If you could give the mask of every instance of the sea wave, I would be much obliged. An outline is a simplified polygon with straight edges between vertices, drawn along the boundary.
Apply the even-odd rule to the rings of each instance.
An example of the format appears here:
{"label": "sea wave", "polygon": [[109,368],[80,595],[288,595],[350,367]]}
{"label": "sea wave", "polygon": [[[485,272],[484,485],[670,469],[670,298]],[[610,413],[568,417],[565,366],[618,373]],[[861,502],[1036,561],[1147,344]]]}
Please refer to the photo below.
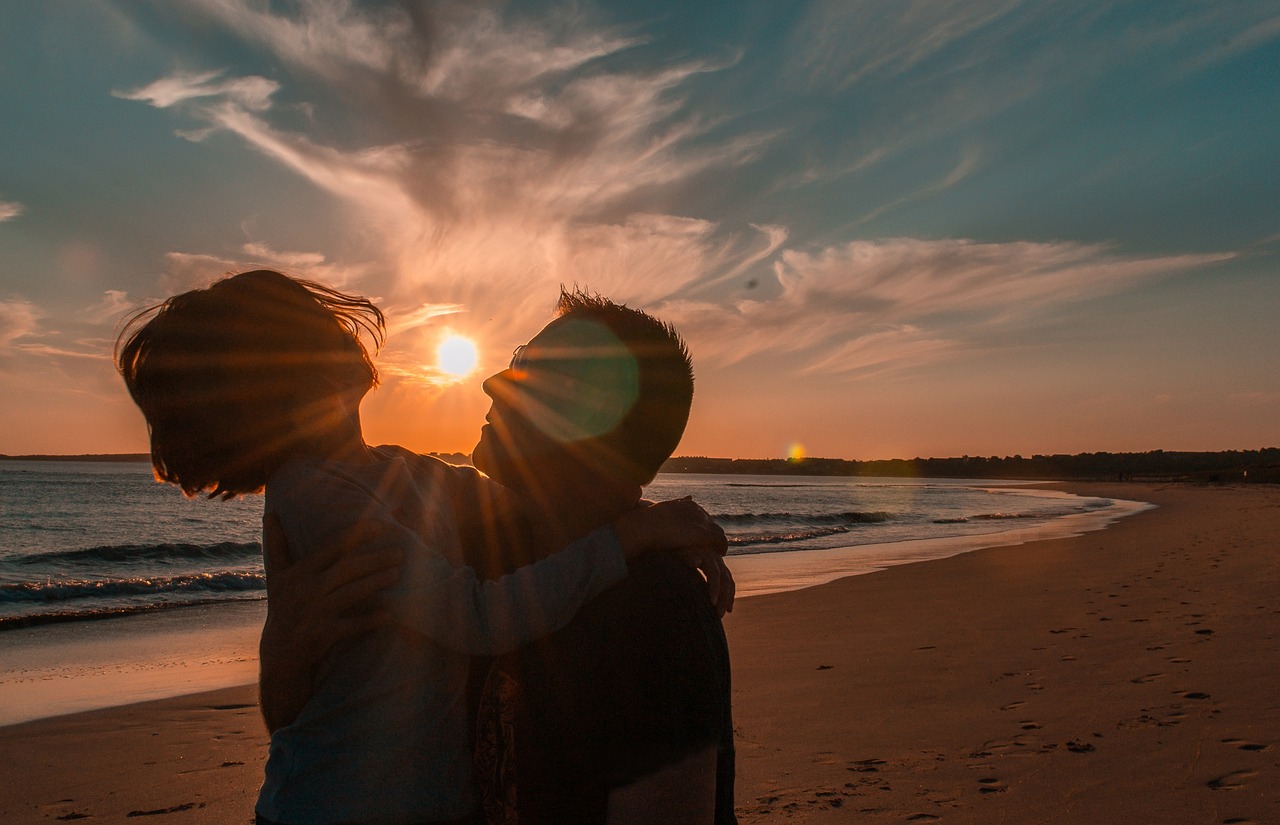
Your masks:
{"label": "sea wave", "polygon": [[265,591],[267,581],[262,573],[224,571],[163,577],[103,578],[95,579],[50,579],[0,584],[0,606],[37,602],[46,604],[72,602],[80,600],[108,601],[140,596],[153,601],[180,594],[213,594],[242,591]]}
{"label": "sea wave", "polygon": [[967,517],[971,520],[1009,520],[1039,518],[1044,517],[1045,514],[1029,513],[996,512],[994,513],[987,513],[977,514]]}
{"label": "sea wave", "polygon": [[30,612],[11,616],[0,616],[0,632],[42,625],[75,621],[87,621],[116,618],[126,616],[172,609],[263,599],[265,595],[255,595],[246,593],[230,597],[175,600],[165,602],[102,606],[98,605]]}
{"label": "sea wave", "polygon": [[779,533],[757,533],[737,534],[728,536],[729,552],[733,553],[735,548],[741,553],[746,548],[752,546],[781,544],[801,541],[849,532],[849,528],[841,526],[805,529]]}
{"label": "sea wave", "polygon": [[723,484],[724,487],[737,488],[796,488],[822,486],[814,483],[783,483],[779,484],[769,483],[743,482],[728,482]]}
{"label": "sea wave", "polygon": [[35,553],[0,560],[0,566],[23,568],[44,566],[57,568],[76,567],[95,567],[101,564],[204,562],[251,562],[261,557],[261,545],[257,542],[221,542],[212,544],[172,543],[113,545]]}
{"label": "sea wave", "polygon": [[847,512],[813,514],[800,515],[788,512],[736,513],[714,514],[712,518],[723,526],[740,526],[773,524],[832,525],[849,526],[859,524],[880,523],[894,519],[892,514],[882,511],[865,512],[861,511],[847,511]]}

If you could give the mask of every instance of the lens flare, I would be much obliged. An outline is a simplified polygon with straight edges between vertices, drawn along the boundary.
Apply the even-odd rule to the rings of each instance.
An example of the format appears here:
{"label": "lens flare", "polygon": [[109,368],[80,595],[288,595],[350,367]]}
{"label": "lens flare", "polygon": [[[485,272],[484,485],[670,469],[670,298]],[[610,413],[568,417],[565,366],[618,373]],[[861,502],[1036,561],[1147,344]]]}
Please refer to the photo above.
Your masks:
{"label": "lens flare", "polygon": [[441,371],[454,376],[461,377],[469,374],[475,369],[478,359],[478,354],[476,346],[470,339],[457,335],[448,335],[437,347],[437,365]]}

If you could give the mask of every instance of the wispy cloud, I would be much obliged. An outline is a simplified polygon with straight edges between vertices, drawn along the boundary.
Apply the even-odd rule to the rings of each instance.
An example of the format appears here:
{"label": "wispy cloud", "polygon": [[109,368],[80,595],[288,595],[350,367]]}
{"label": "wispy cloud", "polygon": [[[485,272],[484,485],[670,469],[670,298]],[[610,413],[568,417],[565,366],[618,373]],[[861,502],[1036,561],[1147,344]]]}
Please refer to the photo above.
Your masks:
{"label": "wispy cloud", "polygon": [[0,201],[0,222],[11,220],[16,218],[23,214],[25,210],[24,205],[20,203],[11,201]]}
{"label": "wispy cloud", "polygon": [[847,228],[853,228],[869,222],[906,204],[946,190],[956,185],[971,175],[979,165],[981,160],[981,151],[976,148],[970,148],[964,152],[961,158],[953,169],[940,179],[925,185],[900,197],[880,205],[849,224]]}
{"label": "wispy cloud", "polygon": [[232,258],[214,255],[171,252],[166,254],[166,264],[160,287],[166,295],[204,286],[225,275],[256,268],[266,268],[282,270],[293,276],[324,283],[341,289],[359,281],[367,272],[367,267],[360,265],[330,263],[319,253],[291,252],[280,253],[261,243],[245,244],[245,257]]}
{"label": "wispy cloud", "polygon": [[303,268],[321,266],[325,261],[325,256],[317,252],[298,252],[278,251],[271,248],[268,244],[261,242],[251,242],[243,245],[243,250],[250,258],[291,268],[296,267]]}
{"label": "wispy cloud", "polygon": [[137,305],[124,290],[106,290],[99,301],[82,311],[81,316],[90,323],[99,324],[110,322],[115,324]]}
{"label": "wispy cloud", "polygon": [[[100,361],[110,360],[114,341],[111,332],[122,318],[138,306],[124,291],[106,290],[98,301],[75,311],[60,313],[21,298],[0,301],[0,363],[7,368],[32,357]],[[52,326],[48,319],[56,319]]]}
{"label": "wispy cloud", "polygon": [[943,357],[956,346],[956,342],[931,336],[918,327],[908,324],[859,335],[837,345],[824,355],[819,355],[802,369],[803,373],[837,374],[842,373],[854,374],[860,377],[870,377],[885,372],[899,371]]}
{"label": "wispy cloud", "polygon": [[805,372],[854,372],[877,368],[908,368],[945,355],[983,326],[1023,323],[1045,309],[1120,292],[1147,280],[1229,260],[1233,253],[1139,258],[1113,255],[1105,246],[1070,243],[979,243],[967,240],[926,240],[901,238],[836,245],[814,253],[785,249],[774,267],[776,282],[766,296],[725,307],[706,302],[672,301],[661,310],[688,331],[700,357],[731,364],[762,352],[801,354]]}
{"label": "wispy cloud", "polygon": [[255,76],[221,79],[226,71],[220,70],[193,74],[181,73],[159,80],[133,91],[113,90],[113,95],[123,99],[144,101],[158,108],[168,108],[186,101],[210,98],[226,98],[247,109],[257,111],[265,110],[271,106],[271,97],[279,88],[278,82]]}
{"label": "wispy cloud", "polygon": [[1023,4],[1021,0],[875,0],[850,4],[839,0],[824,0],[812,6],[803,22],[793,34],[793,67],[807,73],[812,82],[848,86],[872,76],[892,76],[904,73],[951,45],[1017,10]]}
{"label": "wispy cloud", "polygon": [[[781,79],[792,87],[833,100],[830,117],[847,126],[861,119],[874,123],[875,129],[843,129],[840,140],[814,149],[803,169],[784,184],[826,183],[915,153],[941,139],[962,138],[1024,105],[1036,106],[1059,97],[1075,118],[1087,116],[1093,89],[1104,99],[1127,87],[1146,97],[1168,93],[1165,84],[1261,48],[1280,37],[1280,18],[1270,4],[1126,4],[1110,0],[1083,5],[1006,0],[868,0],[856,3],[824,0],[811,4],[786,39],[786,59]],[[987,138],[996,144],[1008,138],[990,129]],[[883,103],[904,96],[911,102],[905,106]],[[899,173],[910,180],[910,168]]]}
{"label": "wispy cloud", "polygon": [[9,348],[18,340],[29,336],[37,332],[42,314],[34,304],[24,299],[13,299],[9,300],[0,300],[0,349]]}
{"label": "wispy cloud", "polygon": [[[560,283],[579,283],[643,305],[666,298],[703,278],[722,275],[750,258],[747,233],[725,233],[715,222],[666,213],[664,192],[711,170],[749,164],[773,136],[750,132],[711,142],[704,139],[714,126],[689,106],[685,86],[694,75],[721,70],[721,64],[693,60],[656,67],[604,60],[643,43],[596,24],[581,12],[565,12],[535,21],[508,18],[492,8],[463,4],[377,8],[341,1],[305,3],[287,11],[231,0],[204,0],[195,6],[248,41],[260,44],[291,71],[322,80],[351,117],[381,125],[386,142],[354,146],[321,139],[318,130],[302,131],[295,117],[271,106],[279,84],[259,78],[230,78],[219,72],[179,74],[120,95],[162,107],[178,107],[204,124],[183,134],[201,139],[214,130],[234,133],[260,153],[319,187],[350,208],[352,229],[369,237],[377,259],[365,268],[361,288],[380,294],[394,306],[449,305],[480,307],[495,328],[525,331],[531,319],[545,317]],[[198,253],[170,256],[170,285],[203,280],[232,262]],[[289,259],[282,263],[313,270],[315,261]],[[772,255],[785,232],[765,250]],[[509,341],[494,342],[505,353]]]}
{"label": "wispy cloud", "polygon": [[1253,10],[1254,13],[1266,15],[1263,19],[1254,20],[1242,28],[1213,39],[1210,43],[1199,55],[1182,63],[1180,67],[1184,72],[1195,72],[1221,63],[1252,51],[1280,38],[1280,15],[1270,13],[1263,3]]}
{"label": "wispy cloud", "polygon": [[[494,359],[547,315],[559,285],[576,283],[671,316],[697,341],[699,356],[728,364],[766,352],[790,353],[803,371],[867,375],[949,356],[967,347],[968,331],[947,319],[962,315],[973,328],[1024,321],[1035,312],[1128,289],[1148,279],[1226,260],[1230,255],[1118,256],[1104,246],[1062,242],[981,243],[969,240],[896,238],[787,248],[792,233],[782,224],[732,225],[715,218],[686,214],[678,206],[697,180],[760,160],[783,133],[739,132],[727,137],[692,103],[694,78],[726,68],[709,60],[650,61],[622,59],[646,47],[643,39],[603,26],[578,7],[534,21],[472,4],[372,6],[337,0],[282,6],[231,0],[197,0],[192,7],[270,54],[280,68],[280,81],[214,72],[174,75],[122,96],[181,111],[201,124],[190,136],[224,131],[349,207],[353,235],[367,238],[368,262],[343,267],[311,252],[279,252],[260,240],[243,247],[247,259],[375,294],[393,311],[404,351],[386,354],[394,370],[413,375],[442,316],[476,336]],[[841,3],[818,3],[793,34],[789,72],[836,93],[891,78],[935,78],[937,87],[883,131],[860,133],[829,166],[839,174],[862,172],[900,152],[993,116],[1059,82],[1065,70],[1100,77],[1103,68],[1079,65],[1079,37],[1056,40],[1012,68],[1000,62],[1019,38],[1045,23],[1048,10],[1014,0]],[[925,169],[922,181],[863,217],[864,222],[900,204],[956,187],[978,173],[995,150],[976,137],[953,150],[951,167]],[[379,128],[345,134],[343,141],[272,104],[293,81],[317,95],[316,112],[327,106]],[[240,266],[220,256],[174,252],[169,259],[169,284],[183,288]],[[821,181],[823,162],[815,162],[786,182],[793,187]],[[1077,34],[1088,31],[1094,12],[1070,18]],[[749,278],[746,296],[730,283]],[[361,144],[352,134],[378,135]]]}
{"label": "wispy cloud", "polygon": [[503,18],[496,9],[470,3],[448,2],[424,6],[405,4],[374,9],[344,0],[299,4],[289,12],[234,0],[197,0],[194,5],[250,42],[258,43],[295,69],[328,80],[344,88],[365,90],[379,85],[385,93],[387,82],[416,97],[466,101],[481,108],[514,111],[522,106],[536,108],[534,88],[546,78],[568,72],[592,60],[635,45],[639,40],[589,26],[581,11],[563,11],[541,22],[514,23]]}
{"label": "wispy cloud", "polygon": [[14,348],[26,355],[31,355],[56,358],[66,358],[93,361],[104,361],[110,358],[109,350],[101,346],[95,346],[89,350],[77,349],[71,349],[43,343],[21,343]]}

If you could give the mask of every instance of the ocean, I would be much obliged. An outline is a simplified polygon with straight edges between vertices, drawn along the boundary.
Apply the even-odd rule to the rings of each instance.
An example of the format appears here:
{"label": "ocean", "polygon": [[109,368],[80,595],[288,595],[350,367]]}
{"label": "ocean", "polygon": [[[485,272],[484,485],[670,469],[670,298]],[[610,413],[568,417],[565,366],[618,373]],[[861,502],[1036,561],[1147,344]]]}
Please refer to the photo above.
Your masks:
{"label": "ocean", "polygon": [[[184,498],[173,486],[156,484],[146,463],[4,461],[0,463],[0,633],[18,628],[266,599],[259,540],[261,497],[226,502]],[[727,530],[734,572],[801,560],[824,567],[825,575],[800,582],[810,583],[899,563],[943,556],[997,542],[1014,529],[1022,539],[1091,515],[1098,526],[1127,512],[1123,502],[1006,486],[1015,481],[662,474],[645,492],[653,500],[691,495]],[[740,588],[740,594],[786,588],[772,587]]]}

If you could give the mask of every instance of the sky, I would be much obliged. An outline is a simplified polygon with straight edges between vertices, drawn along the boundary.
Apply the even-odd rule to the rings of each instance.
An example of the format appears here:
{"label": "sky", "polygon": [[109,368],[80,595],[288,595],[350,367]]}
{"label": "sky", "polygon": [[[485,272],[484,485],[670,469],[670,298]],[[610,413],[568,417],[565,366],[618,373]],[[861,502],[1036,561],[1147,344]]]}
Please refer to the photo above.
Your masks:
{"label": "sky", "polygon": [[[364,403],[366,440],[425,451],[470,452],[488,405],[479,384],[549,319],[561,285],[584,287],[671,321],[687,339],[697,371],[694,410],[678,455],[767,458],[800,455],[862,459],[1119,451],[1256,449],[1280,443],[1280,2],[1079,1],[1073,0],[831,0],[827,2],[351,2],[347,0],[6,0],[0,16],[0,454],[145,452],[147,431],[110,361],[121,319],[131,310],[244,269],[271,267],[374,298],[389,316],[390,337],[378,360],[385,381]],[[475,343],[478,365],[461,377],[441,368],[437,347],[459,337]]]}

